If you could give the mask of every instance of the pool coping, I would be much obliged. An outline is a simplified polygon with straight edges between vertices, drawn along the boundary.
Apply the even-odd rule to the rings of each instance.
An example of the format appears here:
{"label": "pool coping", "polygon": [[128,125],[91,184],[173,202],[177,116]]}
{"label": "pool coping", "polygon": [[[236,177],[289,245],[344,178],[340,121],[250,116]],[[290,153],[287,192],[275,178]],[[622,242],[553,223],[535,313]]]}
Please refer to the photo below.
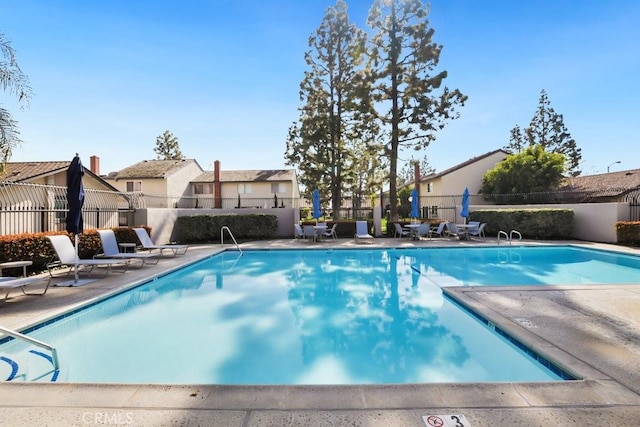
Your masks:
{"label": "pool coping", "polygon": [[[589,420],[598,413],[599,420],[615,420],[615,425],[625,425],[640,417],[640,383],[615,375],[619,370],[607,370],[607,361],[593,360],[571,351],[571,343],[551,339],[500,309],[504,296],[518,294],[525,298],[538,298],[541,305],[554,292],[577,295],[585,291],[585,286],[564,286],[543,289],[522,287],[445,288],[444,292],[455,301],[472,309],[525,344],[537,349],[545,357],[583,380],[535,383],[479,383],[330,386],[232,386],[186,385],[71,384],[67,383],[42,384],[0,383],[0,417],[7,420],[18,420],[30,417],[51,425],[84,425],[102,415],[101,421],[130,421],[134,424],[151,425],[158,420],[172,419],[185,421],[207,420],[208,425],[261,425],[268,422],[274,425],[312,425],[306,422],[333,420],[331,425],[340,425],[352,422],[373,425],[426,425],[421,415],[463,413],[473,425],[511,425],[518,422],[556,417],[574,420]],[[138,285],[159,271],[172,270],[208,257],[223,249],[218,245],[206,245],[183,258],[165,259],[158,268],[141,269],[124,282],[115,276],[92,286],[93,292],[84,292],[83,287],[70,290],[75,293],[89,293],[53,310],[31,309],[46,300],[49,295],[22,303],[16,302],[22,309],[12,310],[13,323],[21,329],[54,317],[67,310]],[[632,285],[590,285],[586,291],[639,295]],[[241,248],[291,248],[291,239],[241,244]],[[610,249],[637,255],[639,250],[580,242],[566,242],[572,245]],[[370,247],[407,245],[405,239],[385,239]],[[572,319],[581,314],[559,314],[554,328],[562,328],[567,318]],[[330,247],[354,247],[350,239],[333,243]],[[640,356],[628,362],[631,367],[640,367]],[[8,318],[0,306],[0,325]],[[608,321],[614,326],[621,320],[617,317]],[[591,344],[596,347],[604,343],[598,341]],[[52,292],[61,295],[65,288]],[[296,245],[310,248],[317,245]]]}

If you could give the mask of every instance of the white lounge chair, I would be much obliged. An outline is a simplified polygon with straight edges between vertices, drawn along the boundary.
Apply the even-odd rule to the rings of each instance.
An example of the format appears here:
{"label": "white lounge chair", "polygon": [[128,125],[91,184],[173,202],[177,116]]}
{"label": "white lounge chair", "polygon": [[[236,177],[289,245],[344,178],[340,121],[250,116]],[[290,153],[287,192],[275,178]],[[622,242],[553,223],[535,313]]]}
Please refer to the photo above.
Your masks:
{"label": "white lounge chair", "polygon": [[136,260],[140,261],[140,267],[146,264],[157,264],[160,258],[160,254],[147,252],[145,253],[126,253],[120,252],[117,240],[114,231],[109,229],[98,230],[102,245],[102,253],[93,257],[96,258],[109,258],[124,259],[132,261]]}
{"label": "white lounge chair", "polygon": [[81,259],[77,258],[74,246],[68,236],[64,235],[54,235],[52,236],[47,236],[53,247],[59,261],[51,262],[47,266],[50,276],[53,277],[53,269],[57,267],[69,267],[68,274],[75,269],[79,273],[83,268],[89,273],[96,267],[107,267],[105,275],[108,274],[113,266],[123,267],[125,272],[129,264],[129,260],[113,259]]}
{"label": "white lounge chair", "polygon": [[[31,277],[18,278],[10,277],[0,277],[0,288],[3,292],[7,290],[0,302],[4,302],[9,298],[9,294],[13,289],[20,288],[23,294],[28,296],[43,295],[47,292],[52,277],[42,276],[33,276]],[[47,281],[42,292],[36,293],[26,292],[25,287],[42,281]]]}
{"label": "white lounge chair", "polygon": [[164,250],[172,251],[174,255],[184,255],[187,251],[189,246],[187,245],[170,244],[162,245],[158,245],[153,242],[147,232],[145,228],[133,228],[144,249],[151,251],[155,250],[159,250],[162,257],[164,254]]}
{"label": "white lounge chair", "polygon": [[368,233],[368,228],[367,221],[356,221],[356,227],[355,238],[356,242],[365,241],[371,242],[373,240],[373,236]]}

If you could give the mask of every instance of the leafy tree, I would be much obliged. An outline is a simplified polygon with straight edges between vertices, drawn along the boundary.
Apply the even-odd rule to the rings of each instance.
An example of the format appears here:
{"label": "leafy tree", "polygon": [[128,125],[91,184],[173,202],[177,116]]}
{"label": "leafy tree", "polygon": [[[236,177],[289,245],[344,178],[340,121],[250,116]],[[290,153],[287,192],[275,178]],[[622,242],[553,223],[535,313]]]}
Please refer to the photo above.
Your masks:
{"label": "leafy tree", "polygon": [[525,129],[523,136],[518,126],[511,130],[511,134],[510,145],[504,148],[512,152],[518,152],[528,143],[529,146],[536,144],[540,145],[547,151],[563,154],[566,160],[566,170],[572,176],[578,176],[582,172],[578,169],[581,158],[581,149],[577,148],[576,142],[571,136],[563,122],[563,116],[555,112],[551,105],[545,90],[543,89],[540,96],[538,107],[530,123],[529,127]]}
{"label": "leafy tree", "polygon": [[547,192],[556,189],[563,178],[563,174],[565,170],[565,156],[559,153],[548,152],[540,144],[535,144],[518,153],[511,154],[484,175],[480,193],[488,195],[491,200],[491,195],[514,194],[521,195],[520,202],[527,202],[527,194]]}
{"label": "leafy tree", "polygon": [[[4,34],[0,33],[0,87],[11,95],[17,96],[19,102],[23,102],[27,105],[32,93],[27,77],[22,71],[17,63],[15,51],[11,46],[9,41]],[[22,142],[19,137],[19,130],[16,122],[8,111],[0,106],[0,173],[3,172],[5,163],[10,159],[13,150]]]}
{"label": "leafy tree", "polygon": [[366,40],[366,34],[349,21],[346,2],[338,0],[335,6],[327,8],[325,15],[318,29],[309,38],[309,49],[304,56],[309,69],[300,85],[300,98],[302,105],[298,122],[293,124],[289,130],[285,157],[288,164],[297,166],[301,173],[300,182],[310,191],[317,187],[324,196],[330,193],[333,215],[337,220],[344,187],[357,181],[355,167],[366,153],[357,151],[357,142],[366,138],[371,128],[362,125],[368,109],[366,82],[358,72],[361,68]]}
{"label": "leafy tree", "polygon": [[391,220],[397,220],[397,190],[398,154],[402,148],[425,149],[436,137],[436,132],[444,127],[447,121],[459,117],[455,107],[463,106],[467,98],[458,89],[452,90],[442,84],[447,75],[446,70],[434,73],[443,47],[433,41],[434,30],[429,27],[428,17],[429,9],[421,0],[375,0],[368,17],[368,24],[374,31],[369,50],[373,95],[379,119],[385,131],[384,139],[389,142],[385,145],[384,153],[389,159],[389,193],[391,204],[390,214]]}
{"label": "leafy tree", "polygon": [[157,159],[168,160],[179,160],[185,158],[179,147],[178,138],[174,136],[171,132],[167,130],[161,135],[156,138],[156,146],[153,151],[157,154]]}

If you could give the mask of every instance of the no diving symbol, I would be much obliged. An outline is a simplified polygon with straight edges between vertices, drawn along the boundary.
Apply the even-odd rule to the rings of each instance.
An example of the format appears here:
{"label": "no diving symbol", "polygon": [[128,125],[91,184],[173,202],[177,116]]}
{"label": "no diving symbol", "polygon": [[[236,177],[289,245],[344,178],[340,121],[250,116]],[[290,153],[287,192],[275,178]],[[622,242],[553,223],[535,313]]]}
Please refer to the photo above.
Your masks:
{"label": "no diving symbol", "polygon": [[442,427],[444,424],[444,420],[441,418],[437,416],[427,416],[425,420],[428,426],[435,427]]}
{"label": "no diving symbol", "polygon": [[440,414],[438,415],[423,415],[422,417],[427,427],[472,427],[468,421],[464,415],[460,414]]}

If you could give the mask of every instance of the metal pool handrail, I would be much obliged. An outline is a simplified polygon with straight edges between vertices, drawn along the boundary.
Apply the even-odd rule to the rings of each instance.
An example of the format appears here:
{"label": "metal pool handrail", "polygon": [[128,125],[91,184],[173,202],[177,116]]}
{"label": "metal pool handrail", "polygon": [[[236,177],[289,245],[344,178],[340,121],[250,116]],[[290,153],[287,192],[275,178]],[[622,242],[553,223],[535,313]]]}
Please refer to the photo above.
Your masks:
{"label": "metal pool handrail", "polygon": [[220,231],[221,235],[221,245],[224,245],[224,233],[225,229],[228,232],[234,243],[241,255],[242,255],[242,251],[228,226],[223,226]]}
{"label": "metal pool handrail", "polygon": [[520,232],[516,230],[511,230],[509,234],[502,230],[499,230],[497,238],[499,246],[501,238],[502,237],[505,239],[511,244],[515,234],[516,237],[517,235],[518,240],[522,240],[522,236]]}
{"label": "metal pool handrail", "polygon": [[21,339],[31,343],[35,345],[48,350],[51,352],[54,369],[55,371],[59,371],[59,363],[57,354],[57,350],[52,346],[48,344],[28,336],[16,331],[11,330],[0,326],[0,332],[2,332],[17,339]]}

